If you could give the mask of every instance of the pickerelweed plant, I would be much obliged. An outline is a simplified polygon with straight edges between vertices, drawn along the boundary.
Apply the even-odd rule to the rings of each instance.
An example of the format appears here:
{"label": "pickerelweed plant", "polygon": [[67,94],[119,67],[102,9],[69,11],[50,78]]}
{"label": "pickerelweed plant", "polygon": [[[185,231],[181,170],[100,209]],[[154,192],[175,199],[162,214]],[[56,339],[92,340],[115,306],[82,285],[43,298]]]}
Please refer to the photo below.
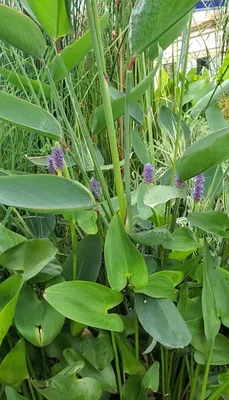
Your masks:
{"label": "pickerelweed plant", "polygon": [[[0,232],[0,399],[15,400],[107,400],[111,399],[132,400],[158,399],[169,400],[205,400],[228,399],[229,393],[229,289],[229,233],[227,173],[228,169],[229,127],[220,110],[219,99],[228,82],[220,79],[212,86],[205,70],[193,83],[206,79],[203,97],[197,101],[190,94],[190,76],[187,72],[188,54],[193,9],[197,0],[141,0],[133,4],[109,2],[110,7],[123,7],[122,21],[128,19],[125,27],[116,25],[119,37],[112,31],[112,40],[119,46],[118,57],[122,71],[121,91],[111,85],[106,60],[109,49],[104,50],[103,33],[109,21],[109,12],[105,6],[98,13],[98,2],[91,0],[77,2],[80,12],[86,7],[89,30],[73,41],[72,29],[75,25],[73,1],[22,0],[14,3],[15,8],[0,4],[0,38],[6,60],[15,59],[22,73],[1,66],[0,73],[8,83],[0,93],[0,119],[4,130],[17,129],[18,136],[26,132],[39,137],[41,147],[47,149],[46,154],[39,157],[27,157],[43,174],[0,168],[0,199],[2,220]],[[98,82],[100,106],[92,110],[90,122],[83,104],[79,101],[75,76],[79,64],[89,53],[94,55],[92,67]],[[182,52],[184,56],[182,67],[174,76],[172,101],[165,103],[156,96],[167,88],[161,86],[163,71],[161,67],[163,52],[177,37],[181,31],[185,32]],[[207,130],[198,141],[193,141],[194,124],[203,120]],[[103,134],[106,142],[106,155],[99,148]],[[32,66],[37,79],[32,79],[26,72]],[[7,90],[9,83],[18,89],[18,95]],[[111,156],[112,164],[104,165],[101,159]]]}

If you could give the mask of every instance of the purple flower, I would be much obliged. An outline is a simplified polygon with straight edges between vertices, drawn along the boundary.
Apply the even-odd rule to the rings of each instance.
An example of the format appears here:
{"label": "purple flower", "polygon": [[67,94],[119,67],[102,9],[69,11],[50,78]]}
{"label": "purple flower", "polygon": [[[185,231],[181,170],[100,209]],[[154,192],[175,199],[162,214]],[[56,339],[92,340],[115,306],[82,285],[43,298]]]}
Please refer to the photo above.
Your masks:
{"label": "purple flower", "polygon": [[147,184],[151,184],[153,181],[154,174],[154,170],[153,166],[149,163],[148,163],[144,165],[143,173],[142,175],[144,178],[144,183]]}
{"label": "purple flower", "polygon": [[185,182],[182,180],[180,178],[176,172],[175,178],[174,185],[176,188],[184,188],[185,186]]}
{"label": "purple flower", "polygon": [[48,167],[50,174],[55,174],[55,164],[52,156],[49,156],[48,159]]}
{"label": "purple flower", "polygon": [[102,196],[101,195],[101,194],[99,182],[94,178],[91,178],[90,180],[91,186],[90,184],[89,190],[91,191],[95,198],[96,199]]}
{"label": "purple flower", "polygon": [[57,145],[59,144],[56,144],[55,147],[53,147],[51,156],[56,169],[58,169],[62,170],[64,166],[64,154],[62,148]]}
{"label": "purple flower", "polygon": [[204,183],[205,179],[203,174],[198,174],[194,179],[194,186],[192,191],[192,195],[195,202],[200,202],[200,201],[204,194]]}

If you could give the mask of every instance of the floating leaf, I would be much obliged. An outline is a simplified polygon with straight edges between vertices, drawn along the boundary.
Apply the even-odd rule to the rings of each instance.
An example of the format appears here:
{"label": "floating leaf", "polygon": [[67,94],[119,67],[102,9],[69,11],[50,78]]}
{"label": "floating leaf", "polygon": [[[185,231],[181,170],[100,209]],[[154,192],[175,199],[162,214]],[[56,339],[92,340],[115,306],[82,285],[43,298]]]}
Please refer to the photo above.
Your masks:
{"label": "floating leaf", "polygon": [[86,325],[92,326],[103,329],[120,332],[124,329],[123,323],[119,315],[113,314],[108,314],[107,311],[112,308],[121,303],[122,299],[122,295],[102,285],[96,283],[80,281],[75,281],[71,282],[65,282],[50,287],[45,290],[44,297],[56,310],[68,318]]}
{"label": "floating leaf", "polygon": [[[109,284],[114,290],[121,291],[127,284],[128,278],[134,286],[138,288],[143,287],[148,283],[148,271],[143,257],[130,240],[126,232],[122,221],[119,215],[115,213],[109,226],[106,238],[104,254],[105,254],[105,261]],[[119,273],[117,275],[117,265],[119,269]]]}

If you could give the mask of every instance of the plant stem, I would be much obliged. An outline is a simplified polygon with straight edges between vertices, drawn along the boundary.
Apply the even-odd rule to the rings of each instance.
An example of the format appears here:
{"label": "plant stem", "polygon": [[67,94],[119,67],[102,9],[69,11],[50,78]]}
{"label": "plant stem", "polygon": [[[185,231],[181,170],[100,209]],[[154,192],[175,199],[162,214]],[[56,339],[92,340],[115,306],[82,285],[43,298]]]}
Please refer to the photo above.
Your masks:
{"label": "plant stem", "polygon": [[[100,48],[98,36],[101,37],[100,28],[98,22],[98,17],[96,1],[94,0],[86,0],[87,11],[88,15],[91,32],[92,35],[95,53],[101,90],[103,101],[105,117],[107,125],[110,147],[111,154],[114,167],[114,177],[119,203],[120,211],[123,221],[126,215],[126,209],[123,184],[119,163],[119,159],[116,135],[113,116],[109,91],[108,80],[104,66],[105,66],[104,55],[103,50]],[[95,31],[97,26],[97,32]]]}
{"label": "plant stem", "polygon": [[111,332],[111,336],[113,349],[115,358],[115,362],[117,378],[119,392],[120,400],[124,399],[123,398],[123,392],[121,376],[119,361],[119,359],[117,347],[116,343],[115,334],[114,332]]}
{"label": "plant stem", "polygon": [[135,313],[134,319],[135,335],[135,347],[136,359],[139,360],[139,328],[138,317],[136,311],[134,311]]}
{"label": "plant stem", "polygon": [[207,362],[206,366],[203,380],[201,390],[200,399],[198,400],[205,400],[205,394],[207,386],[208,381],[208,377],[211,363],[213,349],[214,347],[214,339],[212,342],[211,348],[209,353]]}
{"label": "plant stem", "polygon": [[77,280],[77,240],[75,226],[76,223],[73,219],[70,224],[71,236],[72,245],[73,253],[73,259],[72,272],[72,276],[73,280]]}
{"label": "plant stem", "polygon": [[199,364],[197,364],[194,375],[191,388],[190,400],[194,400],[195,393],[197,382],[198,377],[199,373]]}
{"label": "plant stem", "polygon": [[229,387],[229,380],[228,380],[223,384],[216,390],[212,393],[208,399],[209,400],[215,400],[219,399],[219,397],[223,394],[227,393],[227,391]]}

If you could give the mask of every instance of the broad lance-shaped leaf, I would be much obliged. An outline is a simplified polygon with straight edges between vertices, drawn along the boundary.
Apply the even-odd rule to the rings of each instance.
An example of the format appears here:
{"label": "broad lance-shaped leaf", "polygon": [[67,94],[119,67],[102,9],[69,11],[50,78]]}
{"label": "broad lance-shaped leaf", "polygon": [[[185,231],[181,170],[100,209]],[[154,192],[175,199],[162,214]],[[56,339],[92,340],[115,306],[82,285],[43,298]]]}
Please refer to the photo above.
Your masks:
{"label": "broad lance-shaped leaf", "polygon": [[22,337],[17,343],[10,351],[5,357],[2,361],[0,365],[0,381],[3,385],[14,386],[18,384],[21,384],[24,379],[28,378],[29,374],[28,373],[26,359],[26,351],[24,339]]}
{"label": "broad lance-shaped leaf", "polygon": [[4,92],[0,90],[0,120],[4,121],[12,125],[17,126],[30,132],[35,132],[42,135],[50,138],[53,140],[60,140],[62,133],[61,128],[58,122],[51,114],[39,107],[17,97]]}
{"label": "broad lance-shaped leaf", "polygon": [[228,149],[229,145],[229,127],[214,132],[204,137],[189,147],[185,152],[182,157],[177,160],[177,172],[179,176],[182,180],[187,180],[205,171],[210,168],[218,165],[227,160],[229,157]]}
{"label": "broad lance-shaped leaf", "polygon": [[147,285],[141,289],[135,289],[135,293],[141,293],[154,298],[166,298],[175,301],[177,300],[178,290],[174,289],[183,281],[184,276],[183,272],[177,271],[160,271],[153,274],[149,276],[149,280]]}
{"label": "broad lance-shaped leaf", "polygon": [[30,8],[38,21],[51,39],[56,40],[60,37],[65,35],[70,32],[71,26],[67,13],[66,8],[66,4],[65,0],[26,0]]}
{"label": "broad lance-shaped leaf", "polygon": [[[87,54],[93,47],[93,42],[90,29],[80,38],[70,45],[64,48],[60,53],[67,71],[70,72]],[[57,82],[65,76],[59,54],[52,59],[50,66],[50,70],[52,74],[54,81]],[[104,31],[109,21],[109,13],[107,9],[104,14],[101,18],[99,22],[101,31],[102,33]]]}
{"label": "broad lance-shaped leaf", "polygon": [[182,348],[188,345],[191,341],[191,335],[187,325],[174,303],[168,299],[155,299],[142,294],[136,294],[136,311],[140,322],[147,333],[164,346],[170,348]]}
{"label": "broad lance-shaped leaf", "polygon": [[0,203],[2,204],[32,211],[39,213],[64,213],[73,212],[78,209],[91,208],[94,204],[94,200],[92,195],[88,189],[78,182],[67,179],[62,177],[50,175],[22,175],[20,176],[14,176],[0,177]]}
{"label": "broad lance-shaped leaf", "polygon": [[18,296],[20,291],[23,284],[23,278],[17,275],[14,275],[4,281],[0,286],[0,346],[1,346],[2,341],[11,325],[13,320]]}
{"label": "broad lance-shaped leaf", "polygon": [[[158,69],[161,63],[163,53],[159,46],[159,51],[157,63],[152,71],[137,85],[133,88],[130,94],[130,105],[133,105],[137,103],[148,89],[155,76]],[[93,113],[91,117],[91,123],[93,134],[97,134],[106,128],[106,120],[104,110],[104,106],[102,105],[96,109]],[[124,114],[125,110],[125,94],[123,96],[111,101],[113,116],[114,120],[118,119],[122,115]]]}
{"label": "broad lance-shaped leaf", "polygon": [[195,226],[196,226],[204,231],[209,233],[227,238],[229,237],[229,220],[228,215],[223,213],[212,211],[200,211],[202,212],[197,212],[189,213],[187,217],[188,220]]}
{"label": "broad lance-shaped leaf", "polygon": [[108,314],[108,310],[113,308],[122,302],[122,295],[105,286],[96,283],[81,281],[72,281],[58,284],[47,288],[44,293],[44,297],[48,303],[67,318],[85,325],[107,330],[120,332],[123,331],[124,327],[121,317],[119,315],[112,313]]}
{"label": "broad lance-shaped leaf", "polygon": [[140,54],[151,45],[154,43],[160,43],[160,37],[163,35],[184,17],[195,5],[199,1],[195,0],[171,0],[168,7],[168,0],[138,0],[138,1],[132,11],[130,21],[129,37],[130,45],[131,55],[136,56]]}
{"label": "broad lance-shaped leaf", "polygon": [[45,83],[42,83],[37,80],[31,79],[19,73],[5,68],[1,66],[0,67],[0,75],[8,82],[9,82],[17,87],[21,89],[21,88],[24,89],[30,93],[31,93],[31,90],[30,85],[31,85],[36,93],[40,93],[41,89],[40,90],[40,85],[44,93],[46,98],[49,99],[51,98],[51,89],[49,85]]}
{"label": "broad lance-shaped leaf", "polygon": [[153,186],[149,188],[149,189],[145,195],[144,199],[144,203],[148,206],[152,207],[153,208],[157,205],[166,203],[167,201],[178,198],[186,198],[186,190],[182,188],[177,188],[170,186],[156,185],[158,186]]}
{"label": "broad lance-shaped leaf", "polygon": [[146,286],[148,279],[148,271],[143,257],[130,240],[126,232],[122,221],[119,215],[115,214],[113,217],[107,232],[104,251],[106,268],[109,283],[113,290],[121,291],[127,284],[129,279],[133,286],[139,288]]}
{"label": "broad lance-shaped leaf", "polygon": [[4,42],[20,49],[35,57],[39,58],[43,58],[46,46],[45,40],[39,28],[30,18],[26,16],[22,13],[10,7],[0,4],[0,39]]}

